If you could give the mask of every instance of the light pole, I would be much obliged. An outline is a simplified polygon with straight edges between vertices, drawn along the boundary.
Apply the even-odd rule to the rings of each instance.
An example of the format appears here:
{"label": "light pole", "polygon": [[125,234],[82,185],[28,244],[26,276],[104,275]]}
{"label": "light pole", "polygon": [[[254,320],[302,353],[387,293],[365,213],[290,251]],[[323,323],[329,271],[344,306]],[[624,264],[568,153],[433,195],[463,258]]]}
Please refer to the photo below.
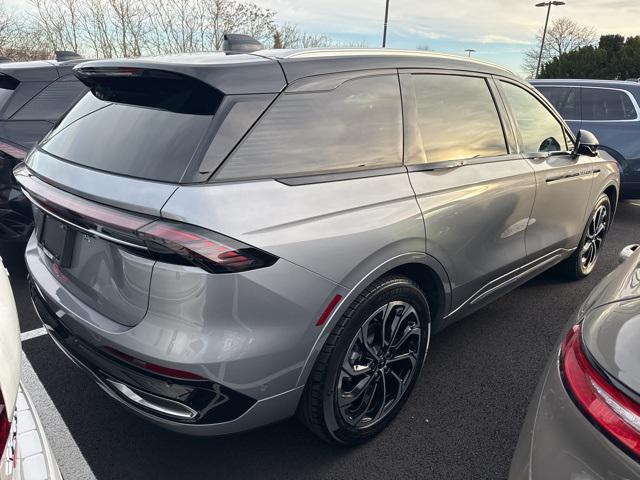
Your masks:
{"label": "light pole", "polygon": [[548,7],[544,29],[543,34],[540,52],[537,64],[536,72],[535,77],[537,79],[539,75],[539,72],[541,64],[543,51],[546,38],[547,29],[550,15],[551,7],[554,6],[560,6],[565,5],[565,1],[550,1],[546,2],[541,2],[535,5],[537,7]]}
{"label": "light pole", "polygon": [[388,23],[389,4],[389,0],[386,0],[385,14],[384,23],[383,40],[382,44],[382,48],[385,48],[386,46],[387,31]]}
{"label": "light pole", "polygon": [[469,57],[471,57],[472,53],[476,53],[476,50],[474,49],[465,49],[465,52],[467,52]]}

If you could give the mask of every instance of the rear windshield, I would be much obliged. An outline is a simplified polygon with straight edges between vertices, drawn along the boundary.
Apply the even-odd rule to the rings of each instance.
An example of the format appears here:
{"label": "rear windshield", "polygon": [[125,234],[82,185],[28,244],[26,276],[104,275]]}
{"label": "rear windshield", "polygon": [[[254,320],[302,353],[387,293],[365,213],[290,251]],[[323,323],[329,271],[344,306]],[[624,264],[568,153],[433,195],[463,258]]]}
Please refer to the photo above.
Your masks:
{"label": "rear windshield", "polygon": [[[183,98],[166,90],[152,89],[143,92],[112,84],[93,87],[67,114],[42,142],[42,149],[69,162],[112,173],[151,180],[176,183],[180,181],[192,158],[200,151],[199,147],[207,135],[215,111],[221,100],[215,95],[204,98],[197,92],[191,96],[188,88],[182,89]],[[194,100],[198,96],[202,101],[196,109]]]}

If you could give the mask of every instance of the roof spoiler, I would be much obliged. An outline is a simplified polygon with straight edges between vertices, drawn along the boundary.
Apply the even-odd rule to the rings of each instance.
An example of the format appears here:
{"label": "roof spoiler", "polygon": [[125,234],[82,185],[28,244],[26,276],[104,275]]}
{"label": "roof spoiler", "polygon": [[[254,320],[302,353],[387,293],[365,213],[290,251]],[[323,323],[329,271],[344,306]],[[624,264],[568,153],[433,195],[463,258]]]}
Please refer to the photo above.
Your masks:
{"label": "roof spoiler", "polygon": [[264,46],[257,40],[249,35],[239,34],[224,34],[223,37],[222,51],[229,53],[248,53],[264,49]]}
{"label": "roof spoiler", "polygon": [[71,51],[55,51],[55,60],[62,62],[72,60],[81,59],[84,57],[83,56],[75,52]]}

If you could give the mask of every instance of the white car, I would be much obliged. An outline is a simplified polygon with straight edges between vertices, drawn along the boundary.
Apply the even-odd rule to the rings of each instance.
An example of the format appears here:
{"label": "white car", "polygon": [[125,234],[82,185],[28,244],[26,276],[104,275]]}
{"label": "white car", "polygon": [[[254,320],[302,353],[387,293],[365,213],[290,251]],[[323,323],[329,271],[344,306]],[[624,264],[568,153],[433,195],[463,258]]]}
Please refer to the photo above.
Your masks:
{"label": "white car", "polygon": [[21,344],[18,317],[12,291],[8,278],[8,274],[0,258],[0,480],[63,480],[46,438],[39,419],[30,398],[20,383],[21,351]]}

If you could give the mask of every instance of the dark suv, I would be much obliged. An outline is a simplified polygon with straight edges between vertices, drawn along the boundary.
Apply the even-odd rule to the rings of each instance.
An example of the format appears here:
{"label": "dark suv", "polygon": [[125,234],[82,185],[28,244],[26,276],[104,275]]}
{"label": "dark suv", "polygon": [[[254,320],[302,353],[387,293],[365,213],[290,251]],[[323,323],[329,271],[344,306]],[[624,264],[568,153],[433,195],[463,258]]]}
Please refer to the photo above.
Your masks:
{"label": "dark suv", "polygon": [[11,171],[25,156],[29,149],[39,141],[52,127],[55,123],[88,89],[72,73],[73,67],[85,60],[73,52],[56,52],[56,60],[50,60],[23,62],[0,62],[0,240],[26,241],[31,231],[33,222],[29,204],[15,184]]}
{"label": "dark suv", "polygon": [[531,82],[556,108],[575,132],[582,128],[592,131],[600,141],[600,149],[606,151],[618,161],[621,167],[621,197],[640,199],[640,83],[627,81],[553,80],[539,80]]}

